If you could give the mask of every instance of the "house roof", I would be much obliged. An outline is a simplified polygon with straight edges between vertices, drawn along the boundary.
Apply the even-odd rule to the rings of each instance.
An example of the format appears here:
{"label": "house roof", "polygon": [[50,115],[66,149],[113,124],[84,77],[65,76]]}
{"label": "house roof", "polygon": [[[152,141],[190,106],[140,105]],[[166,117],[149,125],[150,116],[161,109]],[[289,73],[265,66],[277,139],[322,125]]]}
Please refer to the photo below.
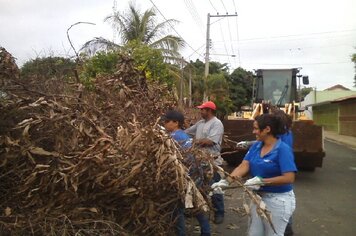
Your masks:
{"label": "house roof", "polygon": [[343,97],[335,99],[336,100],[326,101],[322,102],[308,105],[309,106],[319,106],[327,104],[336,103],[338,103],[350,100],[355,100],[356,102],[356,95],[350,95],[352,96]]}
{"label": "house roof", "polygon": [[334,103],[337,103],[349,100],[356,100],[356,95],[350,95],[352,96],[343,97],[336,99],[330,102]]}
{"label": "house roof", "polygon": [[351,90],[347,88],[342,85],[338,84],[336,85],[335,85],[331,87],[324,90],[325,91],[340,90],[350,91],[348,90]]}

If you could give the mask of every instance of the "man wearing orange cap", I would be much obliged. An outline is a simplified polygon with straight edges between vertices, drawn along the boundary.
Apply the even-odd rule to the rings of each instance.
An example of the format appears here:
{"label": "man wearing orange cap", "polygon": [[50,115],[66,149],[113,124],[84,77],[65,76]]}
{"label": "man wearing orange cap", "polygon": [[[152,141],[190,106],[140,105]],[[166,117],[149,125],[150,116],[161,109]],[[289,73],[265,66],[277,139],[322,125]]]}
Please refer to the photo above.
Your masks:
{"label": "man wearing orange cap", "polygon": [[[201,110],[201,115],[203,119],[197,122],[197,123],[184,131],[190,135],[195,137],[195,143],[216,157],[215,162],[216,165],[222,165],[223,160],[220,155],[222,141],[224,130],[222,122],[215,116],[216,106],[212,101],[208,101],[197,107]],[[218,224],[222,223],[224,218],[224,201],[222,193],[214,193],[212,196],[212,202],[215,209],[215,216],[214,223]],[[213,177],[214,182],[218,182],[221,178],[219,174],[216,172]]]}

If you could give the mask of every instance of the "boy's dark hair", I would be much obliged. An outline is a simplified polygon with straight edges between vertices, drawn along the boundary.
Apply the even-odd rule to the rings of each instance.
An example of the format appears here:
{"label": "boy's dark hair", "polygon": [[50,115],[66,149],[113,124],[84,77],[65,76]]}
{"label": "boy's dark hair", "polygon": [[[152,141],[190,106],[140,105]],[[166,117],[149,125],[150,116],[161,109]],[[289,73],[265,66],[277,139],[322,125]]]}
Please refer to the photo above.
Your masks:
{"label": "boy's dark hair", "polygon": [[165,115],[161,118],[163,118],[163,120],[168,121],[174,121],[178,122],[180,128],[182,128],[184,125],[184,115],[182,113],[175,110],[170,110],[168,111],[167,111]]}

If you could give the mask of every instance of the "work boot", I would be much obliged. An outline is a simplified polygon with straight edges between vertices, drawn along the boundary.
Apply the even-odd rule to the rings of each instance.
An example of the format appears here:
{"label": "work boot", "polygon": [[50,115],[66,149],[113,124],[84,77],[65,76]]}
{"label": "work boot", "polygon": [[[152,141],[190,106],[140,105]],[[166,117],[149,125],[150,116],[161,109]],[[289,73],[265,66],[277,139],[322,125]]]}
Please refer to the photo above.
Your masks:
{"label": "work boot", "polygon": [[214,222],[215,224],[219,224],[223,223],[224,219],[224,216],[218,215],[216,216],[215,217]]}
{"label": "work boot", "polygon": [[287,224],[285,231],[284,236],[293,236],[294,234],[292,227],[292,225],[291,224]]}

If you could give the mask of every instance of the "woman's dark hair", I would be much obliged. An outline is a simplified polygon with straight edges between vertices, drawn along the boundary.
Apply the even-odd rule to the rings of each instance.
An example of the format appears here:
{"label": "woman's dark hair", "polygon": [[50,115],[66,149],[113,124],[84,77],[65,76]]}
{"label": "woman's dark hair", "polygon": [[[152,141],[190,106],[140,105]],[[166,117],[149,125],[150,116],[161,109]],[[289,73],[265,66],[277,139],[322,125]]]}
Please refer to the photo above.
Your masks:
{"label": "woman's dark hair", "polygon": [[272,114],[276,116],[281,118],[285,126],[286,130],[287,133],[292,127],[292,125],[293,121],[291,116],[287,114],[282,110],[277,109],[273,111],[272,110]]}
{"label": "woman's dark hair", "polygon": [[263,130],[264,129],[268,126],[270,127],[270,133],[275,137],[278,135],[284,134],[286,131],[285,125],[283,121],[280,117],[273,114],[263,114],[261,115],[256,117],[255,120],[257,122],[259,129]]}

